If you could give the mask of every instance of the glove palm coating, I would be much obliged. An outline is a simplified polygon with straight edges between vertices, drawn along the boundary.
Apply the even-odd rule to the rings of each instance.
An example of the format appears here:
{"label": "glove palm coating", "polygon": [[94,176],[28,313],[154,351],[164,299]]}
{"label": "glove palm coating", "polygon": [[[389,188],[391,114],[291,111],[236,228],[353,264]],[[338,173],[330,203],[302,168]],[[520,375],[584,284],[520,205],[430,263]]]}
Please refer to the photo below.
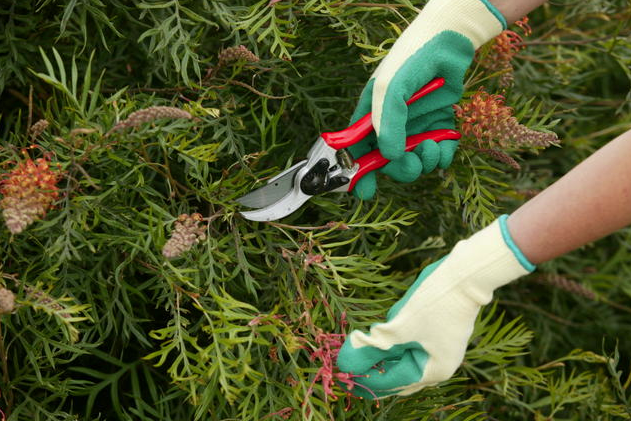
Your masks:
{"label": "glove palm coating", "polygon": [[[459,142],[450,140],[437,143],[431,140],[424,142],[412,152],[404,152],[406,136],[429,130],[454,128],[454,122],[452,105],[458,102],[462,96],[464,75],[471,62],[476,49],[499,33],[507,26],[504,17],[486,0],[430,0],[418,16],[400,36],[375,71],[364,89],[352,118],[352,123],[371,110],[375,134],[350,148],[356,158],[378,147],[382,155],[393,162],[380,170],[398,181],[407,182],[413,181],[422,173],[427,173],[436,167],[445,168],[450,165]],[[404,103],[420,88],[436,77],[445,77],[446,85],[409,106]],[[364,199],[372,198],[376,190],[376,178],[374,172],[363,177],[354,188],[354,195]]]}

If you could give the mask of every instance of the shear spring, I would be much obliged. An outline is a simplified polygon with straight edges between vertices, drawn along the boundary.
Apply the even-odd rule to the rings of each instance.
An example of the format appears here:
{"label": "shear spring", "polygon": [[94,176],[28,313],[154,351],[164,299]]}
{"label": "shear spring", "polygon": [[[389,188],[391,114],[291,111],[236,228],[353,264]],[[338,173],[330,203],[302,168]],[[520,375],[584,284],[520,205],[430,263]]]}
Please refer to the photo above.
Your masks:
{"label": "shear spring", "polygon": [[341,149],[336,152],[336,156],[338,163],[342,168],[346,170],[350,170],[354,167],[355,163],[355,162],[350,152],[345,148],[344,148],[342,149]]}

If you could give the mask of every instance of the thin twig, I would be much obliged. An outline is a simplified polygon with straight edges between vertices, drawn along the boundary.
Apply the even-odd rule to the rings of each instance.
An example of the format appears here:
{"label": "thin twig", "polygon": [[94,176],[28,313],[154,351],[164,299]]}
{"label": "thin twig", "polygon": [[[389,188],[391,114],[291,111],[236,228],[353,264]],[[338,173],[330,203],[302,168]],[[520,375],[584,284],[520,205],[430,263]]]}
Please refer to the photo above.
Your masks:
{"label": "thin twig", "polygon": [[601,136],[610,135],[613,133],[621,133],[624,131],[631,129],[631,123],[620,123],[622,124],[617,124],[606,128],[599,131],[593,132],[588,135],[581,137],[584,139],[590,140]]}
{"label": "thin twig", "polygon": [[11,88],[10,88],[6,90],[16,98],[23,103],[28,106],[29,104],[29,102],[28,97],[16,90]]}
{"label": "thin twig", "polygon": [[33,85],[30,85],[29,89],[28,106],[28,113],[27,128],[27,132],[30,131],[32,125],[33,105]]}
{"label": "thin twig", "polygon": [[203,220],[205,222],[210,223],[221,216],[225,214],[224,209],[221,209],[215,212],[211,215],[207,217],[204,217]]}
{"label": "thin twig", "polygon": [[292,229],[302,231],[308,231],[326,229],[348,229],[348,227],[345,223],[332,221],[324,225],[318,226],[299,226],[270,221],[267,221],[267,224],[274,226],[274,227]]}
{"label": "thin twig", "polygon": [[7,417],[11,415],[14,397],[13,392],[9,383],[8,359],[5,347],[3,334],[2,333],[2,323],[0,323],[0,359],[2,367],[2,374],[3,382],[7,389],[7,396],[5,396],[6,407],[5,408]]}
{"label": "thin twig", "polygon": [[339,2],[331,4],[331,7],[338,7],[342,6],[347,7],[373,7],[377,8],[396,9],[406,7],[405,5],[397,4],[375,3],[366,2],[350,3],[345,3]]}
{"label": "thin twig", "polygon": [[15,284],[17,286],[21,285],[20,284],[17,274],[12,274],[1,272],[0,274],[2,278],[12,280]]}
{"label": "thin twig", "polygon": [[245,88],[256,94],[265,98],[272,99],[278,99],[276,100],[285,99],[291,97],[291,95],[277,96],[266,94],[243,82],[238,81],[234,80],[229,80],[228,83],[234,85],[240,86]]}
{"label": "thin twig", "polygon": [[92,181],[92,178],[82,166],[74,160],[74,155],[72,164],[86,177],[86,180],[93,188],[97,190],[101,190],[101,187],[96,184]]}
{"label": "thin twig", "polygon": [[[163,88],[139,87],[133,88],[129,88],[125,91],[130,94],[135,93],[176,93],[189,90],[194,92],[194,89],[189,87],[183,86],[177,86],[179,87]],[[117,92],[120,89],[114,88],[104,88],[100,91],[107,93]]]}
{"label": "thin twig", "polygon": [[[32,100],[28,100],[30,99],[25,95],[18,91],[12,88],[7,88],[7,92],[16,98],[21,102],[28,107],[32,107],[34,112],[35,115],[44,117],[43,116],[43,114],[32,106]],[[30,129],[30,124],[27,128],[27,131],[29,127]]]}
{"label": "thin twig", "polygon": [[488,388],[497,384],[501,382],[498,381],[488,381],[476,384],[466,385],[466,389],[488,389]]}
{"label": "thin twig", "polygon": [[556,315],[546,311],[533,305],[523,303],[515,301],[507,300],[499,300],[500,305],[520,307],[525,309],[534,311],[540,313],[549,318],[559,323],[563,324],[567,326],[578,326],[578,324],[571,322]]}
{"label": "thin twig", "polygon": [[547,370],[553,368],[562,367],[566,365],[561,361],[552,361],[541,365],[537,367],[535,367],[535,370],[540,371]]}
{"label": "thin twig", "polygon": [[631,308],[627,306],[618,303],[610,300],[604,297],[600,296],[599,298],[598,296],[598,301],[600,301],[606,304],[619,310],[631,313]]}
{"label": "thin twig", "polygon": [[518,54],[514,56],[517,59],[535,63],[544,64],[554,64],[558,65],[563,64],[570,64],[576,61],[575,59],[567,59],[563,60],[555,59],[540,59],[530,55],[522,54]]}
{"label": "thin twig", "polygon": [[529,41],[523,41],[517,45],[523,46],[542,45],[579,45],[590,44],[595,42],[604,41],[614,38],[621,37],[626,37],[629,33],[622,34],[618,33],[596,38],[587,39],[579,40],[570,40],[548,41],[535,40]]}
{"label": "thin twig", "polygon": [[172,183],[176,195],[181,197],[185,195],[178,190],[178,188],[183,190],[182,191],[189,194],[191,190],[181,183],[173,178],[171,174],[168,166],[166,166],[166,172],[161,168],[159,164],[153,162],[149,156],[146,149],[144,142],[141,142],[140,153],[142,159],[147,165],[166,178]]}
{"label": "thin twig", "polygon": [[310,311],[313,307],[312,301],[307,298],[305,294],[301,285],[301,277],[299,277],[294,266],[292,259],[292,253],[288,250],[282,247],[282,254],[283,258],[287,261],[299,298],[300,302],[305,310],[300,317],[305,319],[305,323],[311,333],[314,335],[316,334],[316,328],[312,320]]}

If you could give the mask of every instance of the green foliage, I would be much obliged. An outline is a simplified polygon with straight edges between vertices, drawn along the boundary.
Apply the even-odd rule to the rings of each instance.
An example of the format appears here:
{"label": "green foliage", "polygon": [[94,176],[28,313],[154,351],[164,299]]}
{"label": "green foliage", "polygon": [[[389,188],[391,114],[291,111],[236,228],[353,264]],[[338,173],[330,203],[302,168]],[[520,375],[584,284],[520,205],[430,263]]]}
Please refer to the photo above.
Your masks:
{"label": "green foliage", "polygon": [[[321,382],[313,382],[320,366],[311,356],[318,334],[366,327],[382,318],[423,267],[445,254],[456,241],[515,207],[614,136],[629,128],[630,54],[628,2],[602,0],[545,6],[531,16],[533,34],[514,60],[515,85],[501,88],[499,74],[484,69],[482,52],[467,78],[467,97],[479,88],[504,95],[520,122],[536,130],[555,130],[562,146],[541,150],[505,149],[523,168],[518,172],[471,147],[474,139],[464,139],[453,166],[407,186],[382,178],[379,198],[365,204],[346,194],[320,196],[280,222],[254,223],[240,217],[235,199],[301,158],[320,131],[344,127],[368,75],[417,10],[408,0],[379,3],[329,1],[173,1],[23,0],[0,9],[0,160],[4,174],[25,156],[49,158],[64,171],[59,200],[44,218],[15,236],[2,227],[1,283],[18,295],[13,313],[0,316],[0,407],[10,420],[264,420],[282,419],[459,420],[630,420],[629,391],[631,232],[627,230],[541,267],[538,273],[498,291],[497,302],[480,314],[465,362],[455,378],[409,397],[391,398],[377,404],[347,398],[337,386],[338,401],[327,398]],[[162,254],[179,215],[200,212],[206,236],[180,257],[168,260]],[[193,118],[160,119],[109,133],[114,126],[134,112],[158,105],[178,107]],[[588,287],[594,296],[572,294],[548,282],[560,276]],[[221,63],[221,51],[243,44],[259,61],[243,58]],[[41,135],[28,130],[41,118],[50,124]]]}

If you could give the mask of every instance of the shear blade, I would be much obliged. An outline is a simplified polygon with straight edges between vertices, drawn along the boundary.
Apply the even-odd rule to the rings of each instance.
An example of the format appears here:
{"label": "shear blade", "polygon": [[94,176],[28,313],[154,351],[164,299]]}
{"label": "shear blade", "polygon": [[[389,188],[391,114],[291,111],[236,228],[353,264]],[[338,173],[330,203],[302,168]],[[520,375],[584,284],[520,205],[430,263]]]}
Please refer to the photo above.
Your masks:
{"label": "shear blade", "polygon": [[293,190],[295,174],[307,163],[307,160],[303,160],[271,179],[268,184],[245,195],[235,200],[245,206],[258,209],[267,207],[279,201]]}
{"label": "shear blade", "polygon": [[294,212],[306,202],[311,196],[305,194],[300,191],[300,188],[295,188],[282,198],[274,203],[266,207],[249,211],[244,211],[240,213],[247,219],[254,221],[272,221],[280,219]]}

